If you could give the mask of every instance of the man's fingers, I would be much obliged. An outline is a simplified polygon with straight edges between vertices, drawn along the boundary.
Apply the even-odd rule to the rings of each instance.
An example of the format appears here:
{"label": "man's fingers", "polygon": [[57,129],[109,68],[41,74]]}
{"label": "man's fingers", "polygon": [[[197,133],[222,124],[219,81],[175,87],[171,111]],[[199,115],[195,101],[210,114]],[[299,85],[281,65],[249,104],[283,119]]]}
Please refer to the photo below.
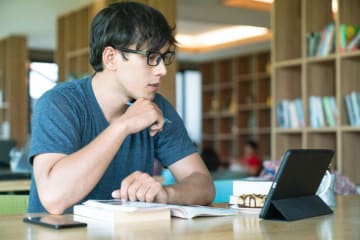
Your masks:
{"label": "man's fingers", "polygon": [[145,201],[148,202],[154,202],[155,198],[159,193],[162,189],[162,187],[160,183],[156,181],[154,181],[151,185],[151,186],[147,192],[146,191]]}
{"label": "man's fingers", "polygon": [[114,190],[112,193],[112,197],[115,198],[116,198],[120,199],[121,197],[121,192],[119,188],[118,190]]}
{"label": "man's fingers", "polygon": [[142,173],[138,171],[135,172],[131,174],[122,181],[121,184],[120,190],[121,192],[121,198],[124,199],[129,199],[128,192],[129,187],[130,187]]}

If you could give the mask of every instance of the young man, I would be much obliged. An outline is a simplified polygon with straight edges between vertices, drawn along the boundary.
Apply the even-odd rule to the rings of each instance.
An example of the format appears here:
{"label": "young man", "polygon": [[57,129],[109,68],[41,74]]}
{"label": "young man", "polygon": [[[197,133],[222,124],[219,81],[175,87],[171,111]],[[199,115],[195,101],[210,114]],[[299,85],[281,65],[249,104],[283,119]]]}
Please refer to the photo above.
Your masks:
{"label": "young man", "polygon": [[[166,74],[166,65],[173,62],[175,41],[173,31],[161,13],[150,7],[137,3],[126,2],[113,4],[99,12],[92,22],[90,37],[90,62],[95,70],[93,77],[61,84],[45,94],[37,103],[32,122],[32,140],[29,158],[33,165],[33,176],[30,194],[29,212],[48,212],[54,214],[60,214],[71,211],[73,205],[88,199],[108,199],[112,197],[130,200],[179,204],[209,204],[213,199],[215,190],[209,173],[188,136],[181,120],[174,109],[163,97],[156,93],[162,77]],[[151,177],[155,158],[171,170],[177,182],[175,185],[164,187]],[[168,118],[171,122],[165,122],[164,117]]]}
{"label": "young man", "polygon": [[249,140],[245,143],[244,148],[244,155],[241,160],[240,160],[246,171],[249,176],[258,176],[260,173],[262,169],[262,162],[258,154],[258,143],[252,140]]}

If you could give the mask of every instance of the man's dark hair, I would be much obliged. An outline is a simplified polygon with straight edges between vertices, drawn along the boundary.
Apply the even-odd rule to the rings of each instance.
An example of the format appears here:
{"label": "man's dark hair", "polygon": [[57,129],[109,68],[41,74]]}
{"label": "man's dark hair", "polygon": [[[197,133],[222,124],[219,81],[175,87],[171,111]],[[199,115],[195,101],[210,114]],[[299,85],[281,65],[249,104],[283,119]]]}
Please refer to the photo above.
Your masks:
{"label": "man's dark hair", "polygon": [[[158,51],[167,44],[175,47],[176,41],[173,35],[174,28],[170,26],[164,16],[157,10],[144,4],[132,2],[121,2],[119,3],[114,3],[103,9],[96,15],[92,22],[90,32],[90,63],[96,72],[103,70],[102,53],[106,46],[110,46],[116,49],[127,48],[131,45],[136,44],[136,50],[146,47],[148,51]],[[123,55],[125,59],[127,58]]]}

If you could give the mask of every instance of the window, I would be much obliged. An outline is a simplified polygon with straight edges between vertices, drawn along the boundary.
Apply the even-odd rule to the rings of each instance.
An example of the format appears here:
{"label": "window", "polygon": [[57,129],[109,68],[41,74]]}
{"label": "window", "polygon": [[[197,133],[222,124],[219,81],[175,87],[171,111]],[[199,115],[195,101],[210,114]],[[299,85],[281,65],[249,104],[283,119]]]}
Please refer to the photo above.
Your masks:
{"label": "window", "polygon": [[201,99],[201,74],[199,71],[191,70],[185,70],[187,71],[178,72],[176,76],[176,100],[177,104],[176,108],[179,114],[182,118],[189,135],[193,142],[200,144],[201,140]]}

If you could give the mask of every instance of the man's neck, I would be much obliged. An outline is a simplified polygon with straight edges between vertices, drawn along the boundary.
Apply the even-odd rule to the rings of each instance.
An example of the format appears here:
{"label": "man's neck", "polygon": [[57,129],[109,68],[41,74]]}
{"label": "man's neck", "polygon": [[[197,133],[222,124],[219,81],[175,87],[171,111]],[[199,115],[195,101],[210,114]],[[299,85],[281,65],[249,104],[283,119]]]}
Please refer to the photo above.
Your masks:
{"label": "man's neck", "polygon": [[92,86],[96,99],[100,106],[104,114],[106,119],[110,122],[114,118],[121,116],[126,110],[129,99],[126,95],[122,93],[121,89],[119,89],[119,86],[110,74],[104,72],[100,72],[95,74],[92,80]]}

